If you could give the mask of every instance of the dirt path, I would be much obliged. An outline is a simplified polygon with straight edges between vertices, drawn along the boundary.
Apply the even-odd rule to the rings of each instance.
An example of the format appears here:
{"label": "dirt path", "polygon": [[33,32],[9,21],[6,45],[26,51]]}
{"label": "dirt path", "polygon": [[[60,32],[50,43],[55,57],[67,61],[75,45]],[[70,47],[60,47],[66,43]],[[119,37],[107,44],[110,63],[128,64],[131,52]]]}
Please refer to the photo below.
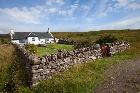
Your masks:
{"label": "dirt path", "polygon": [[110,68],[105,72],[105,82],[97,87],[94,93],[140,93],[140,58],[132,61],[120,63],[114,66],[113,66]]}

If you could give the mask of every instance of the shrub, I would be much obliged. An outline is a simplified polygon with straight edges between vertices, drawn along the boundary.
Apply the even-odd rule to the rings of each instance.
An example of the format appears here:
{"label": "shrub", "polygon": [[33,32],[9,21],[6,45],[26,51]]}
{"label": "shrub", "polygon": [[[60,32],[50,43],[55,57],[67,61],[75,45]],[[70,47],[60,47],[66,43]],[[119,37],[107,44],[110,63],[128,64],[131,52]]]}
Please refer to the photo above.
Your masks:
{"label": "shrub", "polygon": [[82,41],[76,41],[78,42],[74,44],[74,48],[76,49],[79,48],[91,46],[90,45],[93,43],[89,41],[91,40],[84,40]]}
{"label": "shrub", "polygon": [[46,44],[39,44],[38,47],[46,47],[48,45]]}
{"label": "shrub", "polygon": [[35,54],[37,53],[37,46],[33,44],[27,44],[29,45],[25,45],[25,49],[26,49],[32,53]]}
{"label": "shrub", "polygon": [[10,44],[9,40],[7,39],[5,39],[1,38],[0,40],[0,44]]}
{"label": "shrub", "polygon": [[118,40],[117,38],[111,35],[107,35],[105,36],[101,36],[96,42],[96,43],[101,45],[107,43],[112,43]]}

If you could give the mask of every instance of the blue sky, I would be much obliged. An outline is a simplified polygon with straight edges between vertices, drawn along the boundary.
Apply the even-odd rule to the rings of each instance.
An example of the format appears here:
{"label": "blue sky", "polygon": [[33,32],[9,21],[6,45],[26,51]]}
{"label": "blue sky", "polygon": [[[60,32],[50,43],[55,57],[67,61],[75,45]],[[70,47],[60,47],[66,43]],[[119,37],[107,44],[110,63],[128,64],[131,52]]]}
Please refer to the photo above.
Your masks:
{"label": "blue sky", "polygon": [[9,31],[9,29],[15,29],[15,31],[46,31],[48,27],[49,27],[51,31],[87,31],[91,30],[112,29],[128,29],[140,28],[140,0],[0,0],[0,33],[5,33]]}

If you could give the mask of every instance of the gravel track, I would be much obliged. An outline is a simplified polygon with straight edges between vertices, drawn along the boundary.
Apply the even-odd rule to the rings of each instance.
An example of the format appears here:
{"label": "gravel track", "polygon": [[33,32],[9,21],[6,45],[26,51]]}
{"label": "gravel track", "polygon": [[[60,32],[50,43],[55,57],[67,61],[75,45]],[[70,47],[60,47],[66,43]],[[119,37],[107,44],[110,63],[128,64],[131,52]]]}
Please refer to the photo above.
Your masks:
{"label": "gravel track", "polygon": [[110,67],[105,73],[104,78],[105,82],[104,82],[98,86],[97,87],[94,93],[140,93],[140,58],[138,59],[136,59],[132,61],[128,61],[122,62],[113,66]]}

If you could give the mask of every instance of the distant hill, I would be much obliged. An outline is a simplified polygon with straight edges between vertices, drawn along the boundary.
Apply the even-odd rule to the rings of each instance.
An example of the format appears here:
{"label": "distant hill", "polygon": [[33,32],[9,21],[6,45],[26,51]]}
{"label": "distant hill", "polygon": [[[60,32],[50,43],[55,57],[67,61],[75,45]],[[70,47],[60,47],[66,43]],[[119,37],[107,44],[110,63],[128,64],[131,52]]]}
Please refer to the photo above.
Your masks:
{"label": "distant hill", "polygon": [[131,33],[139,32],[140,30],[140,29],[132,29],[134,30],[130,29],[125,29],[121,30],[104,30],[96,31],[82,32],[53,32],[51,33],[55,36],[53,37],[60,38],[65,38],[75,40],[81,41],[88,40],[88,41],[93,40],[91,41],[98,39],[98,37],[105,36],[103,35],[109,34],[114,35],[119,38],[120,38],[120,36],[124,35],[124,36]]}
{"label": "distant hill", "polygon": [[10,39],[10,35],[8,34],[0,34],[0,38],[9,39]]}

